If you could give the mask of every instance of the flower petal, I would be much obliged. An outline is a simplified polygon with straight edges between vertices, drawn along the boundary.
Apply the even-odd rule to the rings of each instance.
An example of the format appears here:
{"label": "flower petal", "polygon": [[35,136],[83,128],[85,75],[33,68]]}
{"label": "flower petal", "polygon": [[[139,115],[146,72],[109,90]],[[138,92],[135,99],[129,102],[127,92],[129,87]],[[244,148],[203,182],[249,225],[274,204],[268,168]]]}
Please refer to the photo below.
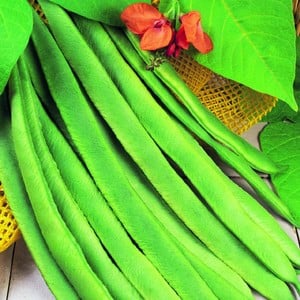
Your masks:
{"label": "flower petal", "polygon": [[187,41],[189,42],[193,42],[196,37],[198,25],[200,24],[200,16],[199,12],[195,11],[192,11],[188,13],[181,16],[180,20],[184,29]]}
{"label": "flower petal", "polygon": [[142,50],[155,50],[163,48],[169,45],[172,39],[173,33],[171,26],[167,23],[162,26],[163,27],[157,28],[151,28],[147,30],[146,31],[143,35],[141,39],[140,44]]}
{"label": "flower petal", "polygon": [[167,48],[166,52],[166,56],[169,57],[174,56],[174,55],[176,51],[176,44],[173,42],[172,44],[171,42]]}
{"label": "flower petal", "polygon": [[155,21],[162,19],[166,19],[164,17],[156,8],[149,4],[145,3],[135,3],[125,8],[121,15],[121,18],[129,30],[136,34],[142,34],[148,29],[154,26]]}
{"label": "flower petal", "polygon": [[176,39],[175,37],[176,45],[179,47],[186,50],[187,49],[189,48],[189,42],[187,40],[184,27],[183,26],[182,24],[179,29],[176,33]]}
{"label": "flower petal", "polygon": [[205,33],[203,31],[200,21],[200,15],[197,11],[193,11],[191,12],[186,14],[181,17],[181,23],[182,23],[181,27],[183,27],[187,42],[191,43],[198,51],[202,53],[206,53],[210,52],[213,48],[213,45],[211,40],[209,36]]}
{"label": "flower petal", "polygon": [[200,52],[204,54],[210,52],[213,48],[213,44],[209,36],[205,33],[201,30],[197,31],[196,38],[194,42],[192,42],[192,45]]}

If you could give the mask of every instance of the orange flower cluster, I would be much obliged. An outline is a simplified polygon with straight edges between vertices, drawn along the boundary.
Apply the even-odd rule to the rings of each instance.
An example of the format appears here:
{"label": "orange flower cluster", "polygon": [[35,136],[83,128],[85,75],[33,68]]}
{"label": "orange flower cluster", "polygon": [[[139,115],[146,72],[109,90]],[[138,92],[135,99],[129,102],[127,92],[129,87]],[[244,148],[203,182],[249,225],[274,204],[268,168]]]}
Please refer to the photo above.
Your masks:
{"label": "orange flower cluster", "polygon": [[204,54],[209,52],[214,48],[210,38],[203,30],[201,25],[199,12],[194,11],[184,14],[179,18],[180,22],[180,26],[178,30],[174,29],[170,20],[169,20],[156,8],[150,4],[142,3],[136,3],[127,7],[121,14],[121,19],[130,31],[140,36],[141,38],[140,45],[142,50],[156,50],[166,48],[166,55],[169,56],[178,57],[182,49],[187,50],[191,44],[200,52]]}

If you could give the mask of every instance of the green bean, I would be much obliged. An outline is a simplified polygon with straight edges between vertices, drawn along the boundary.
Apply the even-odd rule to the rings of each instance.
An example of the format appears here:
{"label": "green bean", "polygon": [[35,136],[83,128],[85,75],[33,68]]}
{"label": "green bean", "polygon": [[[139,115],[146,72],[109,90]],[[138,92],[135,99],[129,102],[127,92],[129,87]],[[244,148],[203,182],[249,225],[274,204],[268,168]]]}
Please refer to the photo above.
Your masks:
{"label": "green bean", "polygon": [[[299,266],[300,262],[300,253],[299,248],[286,234],[272,215],[262,208],[258,201],[249,201],[249,197],[238,188],[237,193],[239,190],[238,197],[239,201],[251,218],[265,230],[269,236],[273,238],[280,247],[287,255],[291,261],[295,266]],[[285,206],[281,204],[280,200],[276,195],[266,184],[261,177],[254,172],[241,157],[237,157],[234,153],[225,148],[221,148],[213,139],[207,137],[211,145],[216,147],[222,154],[223,159],[228,162],[229,160],[234,163],[238,170],[240,170],[240,174],[245,174],[258,189],[260,196],[267,196],[273,204],[273,207],[279,208],[280,212],[290,220],[292,224],[294,223],[290,214]]]}
{"label": "green bean", "polygon": [[[30,40],[24,52],[23,57],[26,63],[27,67],[29,73],[35,90],[40,99],[43,101],[43,105],[47,110],[50,115],[55,118],[55,119],[59,124],[60,128],[63,128],[64,124],[59,114],[59,112],[54,102],[51,98],[50,92],[47,84],[44,78],[42,69],[33,44],[32,40]],[[66,132],[65,128],[63,132]]]}
{"label": "green bean", "polygon": [[[65,39],[59,22],[63,15],[57,11],[53,11],[50,18],[46,9],[49,22],[53,21],[51,27],[60,46],[78,76],[93,102],[113,130],[119,140],[120,140],[139,166],[143,167],[151,165],[151,182],[156,183],[160,190],[176,210],[179,215],[185,214],[185,222],[190,223],[199,235],[199,226],[195,226],[199,221],[200,215],[203,222],[203,215],[196,213],[203,210],[199,201],[191,192],[181,179],[169,165],[138,121],[118,93],[115,87],[105,73],[97,60],[86,45],[81,42],[81,37],[78,33],[74,32],[73,25],[70,21],[64,20],[63,28],[68,31],[68,40]],[[232,256],[228,259],[232,265],[235,260],[235,267],[247,277],[250,278],[248,268],[246,275],[245,268],[241,268],[241,259],[237,259],[237,253],[241,254],[243,258],[243,263],[250,260],[248,252],[245,256],[244,250],[237,241],[234,245],[235,251],[228,251],[228,246],[235,238],[227,234],[222,238],[223,248],[226,244],[226,250],[221,251],[215,248],[222,257],[227,255]],[[74,52],[72,46],[75,42],[77,46],[77,50],[82,54],[79,58]],[[92,172],[96,165],[91,165],[90,170],[95,176],[100,168],[97,168]],[[251,259],[250,269],[256,266],[255,260]],[[111,101],[108,101],[104,95],[111,95]],[[101,82],[94,82],[97,77],[101,77]],[[219,230],[226,231],[221,224]],[[192,197],[195,202],[186,201]],[[223,242],[227,239],[230,239],[230,243]],[[140,159],[140,153],[145,159]],[[257,277],[257,272],[255,272],[255,280]],[[251,281],[255,281],[252,276]],[[186,200],[183,204],[182,199]]]}
{"label": "green bean", "polygon": [[[117,60],[117,53],[114,57],[113,54],[115,49],[108,47],[109,41],[106,40],[106,46],[101,48],[103,50],[102,57],[105,56],[104,50],[110,51],[110,57],[114,59],[114,61],[118,61],[118,73],[113,67],[110,60],[106,59],[109,72],[119,84],[121,90],[127,94],[127,98],[132,107],[139,116],[145,126],[150,132],[153,124],[154,124],[160,120],[161,125],[160,128],[171,128],[171,125],[167,127],[167,122],[164,127],[163,120],[167,120],[167,116],[159,113],[159,107],[151,96],[147,98],[147,91],[142,89],[141,84],[139,89],[138,80],[135,79],[133,74],[131,78],[127,69],[126,70],[127,65],[121,60]],[[251,201],[250,197],[240,189],[236,189],[236,194],[240,200],[243,200],[242,203],[245,208],[256,222],[261,223],[270,236],[278,242],[286,252],[294,263],[298,265],[300,262],[300,252],[299,250],[292,241],[280,227],[273,217],[268,213],[255,201]],[[135,89],[130,90],[125,88],[125,80],[122,84],[122,76],[117,77],[122,66],[127,75],[126,79],[126,83],[128,86],[130,79],[135,83]],[[168,138],[167,134],[159,140],[157,128],[152,135],[155,140],[161,145]],[[140,101],[135,101],[141,93],[145,99],[152,100],[152,105],[143,100],[143,104],[139,106]],[[189,144],[187,139],[185,143],[182,139],[179,143],[178,141],[178,146],[175,146],[176,149],[184,148],[181,145]],[[193,156],[187,158],[186,160],[190,160],[197,157],[196,151],[200,151],[196,148]],[[181,132],[173,132],[172,135],[179,137]],[[194,161],[194,165],[200,165],[201,161]],[[152,114],[147,114],[147,111],[156,111]],[[230,185],[228,179],[227,181],[229,186],[236,187],[236,185]],[[146,125],[146,119],[148,116],[148,125]],[[184,131],[181,126],[181,131],[183,134]],[[116,40],[120,41],[120,36]],[[99,43],[94,43],[94,45],[99,45]],[[171,147],[168,143],[166,147]],[[98,52],[100,51],[100,47],[98,47]],[[181,164],[176,160],[179,166]],[[163,134],[163,130],[161,130],[161,134]],[[183,153],[187,153],[187,149],[186,151]],[[104,39],[105,34],[102,38]],[[201,192],[200,187],[199,190]]]}
{"label": "green bean", "polygon": [[[160,299],[161,298],[176,299],[175,295],[168,291],[169,287],[166,285],[157,271],[134,245],[108,205],[83,166],[69,145],[55,126],[50,121],[42,110],[41,112],[41,119],[48,145],[63,177],[71,192],[76,201],[88,219],[92,227],[101,240],[103,244],[121,270],[143,294],[144,298]],[[89,194],[89,202],[85,201],[86,194]],[[95,211],[101,212],[101,215],[95,214]],[[166,289],[164,290],[160,287],[161,285]],[[54,135],[55,139],[50,138]]]}
{"label": "green bean", "polygon": [[[112,262],[103,248],[100,241],[97,237],[87,221],[83,213],[75,202],[65,184],[55,163],[44,138],[37,110],[38,107],[42,109],[36,94],[31,85],[28,83],[28,91],[25,96],[28,100],[24,110],[26,115],[36,151],[39,158],[42,162],[42,168],[56,204],[64,220],[81,247],[88,262],[97,276],[106,286],[113,297],[119,299],[139,299],[139,296],[129,283]],[[29,82],[28,73],[25,79]],[[55,140],[56,136],[51,137]],[[88,195],[85,196],[88,200]]]}
{"label": "green bean", "polygon": [[[252,146],[242,138],[231,131],[212,113],[203,105],[182,80],[170,63],[164,62],[163,64],[153,70],[153,71],[157,76],[157,80],[159,79],[178,97],[194,118],[198,121],[200,125],[216,139],[238,154],[245,158],[252,167],[260,171],[271,174],[279,172],[279,168],[263,153]],[[128,38],[146,64],[150,64],[152,56],[149,52],[140,50],[138,38],[127,30],[126,33]]]}
{"label": "green bean", "polygon": [[286,205],[282,201],[267,185],[264,181],[246,162],[243,157],[237,155],[228,149],[224,147],[217,142],[210,136],[201,128],[191,120],[189,127],[196,136],[203,140],[210,146],[214,149],[223,162],[232,168],[244,179],[248,182],[258,195],[265,204],[274,212],[294,225],[299,225],[288,209]]}
{"label": "green bean", "polygon": [[[154,213],[157,218],[172,235],[176,242],[194,266],[197,271],[203,278],[219,299],[251,299],[253,298],[250,290],[243,280],[230,268],[212,254],[188,229],[163,201],[158,193],[154,189],[146,178],[124,151],[119,143],[115,140],[114,146],[119,155],[122,168],[125,172],[129,181],[149,209]],[[273,276],[267,276],[268,282],[273,281],[273,286],[276,287],[276,294],[280,293],[281,288],[286,289],[283,283]],[[284,297],[285,294],[280,295]]]}
{"label": "green bean", "polygon": [[[220,153],[222,153],[222,157],[226,159],[227,162],[232,161],[238,168],[242,174],[244,174],[257,185],[259,190],[271,199],[276,207],[280,207],[280,211],[284,213],[285,217],[291,215],[286,212],[286,208],[280,205],[280,200],[276,198],[276,196],[266,185],[262,180],[244,161],[242,157],[238,157],[232,152],[226,148],[221,146],[215,141],[191,118],[190,119],[186,118],[189,122],[189,128],[193,130],[197,134],[207,142]],[[274,220],[272,216],[261,209],[256,201],[241,201],[242,204],[255,220],[256,222],[261,224],[264,228],[268,230],[268,234],[274,238],[283,249],[288,253],[291,260],[295,265],[299,265],[300,259],[300,254],[299,249],[291,239],[287,237],[285,233]],[[134,64],[138,73],[144,75],[144,80],[149,78],[148,82],[151,82],[151,77],[152,73],[143,70],[140,60],[134,61],[133,55],[127,55],[126,57],[130,62]],[[116,43],[119,44],[119,49],[126,53],[126,42],[123,41],[122,37],[115,29],[107,28]],[[166,92],[160,98],[164,102],[171,98]],[[178,104],[180,106],[178,102],[171,99],[169,107],[173,104],[174,105]],[[245,197],[241,196],[240,200],[245,200]],[[106,49],[108,49],[108,42],[106,42]],[[122,62],[118,61],[118,66],[120,66]],[[128,78],[126,78],[126,82],[128,85]],[[113,70],[110,70],[110,74],[112,74]],[[153,111],[153,109],[148,109],[148,111]],[[94,43],[95,46],[100,44]],[[144,114],[142,118],[146,118]],[[114,50],[110,49],[111,53]],[[183,115],[185,113],[181,110]],[[162,120],[162,117],[158,118]],[[250,212],[256,212],[254,214]],[[130,51],[130,44],[129,49]]]}
{"label": "green bean", "polygon": [[1,180],[5,188],[5,192],[9,201],[10,206],[17,221],[23,237],[41,273],[53,295],[58,299],[80,299],[73,288],[57,264],[50,252],[41,233],[33,211],[30,204],[23,180],[21,176],[14,150],[11,134],[11,121],[9,115],[9,109],[3,94],[0,98],[0,117],[1,121],[0,132],[0,174]]}
{"label": "green bean", "polygon": [[293,224],[297,225],[295,220],[288,209],[276,195],[270,189],[256,172],[251,168],[243,157],[236,154],[226,147],[218,142],[203,129],[200,125],[186,110],[168,89],[159,81],[155,77],[156,75],[146,69],[143,65],[143,61],[121,31],[107,27],[108,32],[121,53],[123,54],[127,61],[149,87],[169,110],[198,138],[213,148],[221,159],[240,174],[244,178],[275,212],[289,221]]}
{"label": "green bean", "polygon": [[[121,270],[143,296],[144,298],[163,299],[177,299],[174,293],[166,283],[162,277],[149,261],[145,257],[134,245],[122,226],[117,219],[100,192],[97,189],[92,179],[87,175],[86,170],[79,161],[75,154],[55,127],[47,118],[47,115],[42,110],[39,114],[43,114],[42,121],[48,145],[51,149],[52,154],[59,165],[60,172],[78,204],[89,220],[93,228],[102,242]],[[33,74],[38,70],[32,64],[30,70],[36,87],[39,83],[36,79],[38,74]],[[89,203],[85,200],[87,192],[90,198]],[[101,217],[94,213],[101,210]],[[47,101],[53,101],[47,94]],[[50,139],[53,134],[55,139]],[[45,98],[41,100],[45,103]],[[37,60],[32,60],[33,63]],[[43,77],[41,73],[40,77]]]}
{"label": "green bean", "polygon": [[[97,25],[90,29],[91,25],[86,27],[85,32],[89,40],[92,39],[92,32],[98,32],[98,40],[93,43],[98,46],[98,56],[108,69],[107,71],[114,80],[138,117],[140,121],[149,132],[152,137],[177,164],[192,181],[214,211],[222,220],[262,261],[268,267],[284,280],[298,284],[293,268],[285,254],[280,248],[269,236],[262,227],[252,220],[252,215],[257,213],[248,214],[239,203],[238,197],[243,196],[249,202],[256,201],[221,173],[206,154],[191,137],[174,125],[153,99],[144,86],[138,79],[112,45],[104,31],[100,29],[96,31]],[[299,251],[275,221],[272,223],[269,218],[264,224],[270,227],[270,232],[275,231],[279,236],[278,240],[284,238],[283,246],[290,245],[287,250],[299,255]],[[139,165],[145,165],[143,171],[148,175],[152,182],[156,172],[153,167],[155,158],[151,159],[148,152],[146,156],[142,151],[138,152],[135,148],[134,152],[140,161]],[[154,153],[155,151],[143,136],[135,130],[135,136],[140,142]],[[117,106],[113,109],[120,122],[122,113],[117,113],[118,107],[123,113],[127,110],[125,105],[121,105],[121,98]],[[108,108],[104,107],[104,99],[99,105],[99,110],[103,111],[108,116]],[[123,121],[128,120],[133,128],[134,118],[127,114]],[[83,25],[85,19],[74,16],[77,24]],[[193,167],[200,165],[205,176],[200,176],[198,169]],[[232,220],[231,213],[233,209],[237,213],[236,219]],[[118,94],[111,92],[115,99],[119,99]],[[249,231],[256,235],[255,242],[249,232]],[[219,186],[211,190],[217,180]],[[177,137],[174,141],[170,142],[170,136]],[[147,160],[151,161],[150,166],[146,167]],[[266,251],[270,251],[269,257],[265,257]],[[128,89],[128,86],[135,86],[135,89]],[[259,217],[264,214],[258,211]],[[112,122],[111,116],[107,122]],[[100,40],[105,46],[101,47]],[[91,21],[87,24],[96,24]],[[255,210],[261,209],[258,205]],[[131,141],[129,147],[135,142]],[[143,99],[142,102],[135,99]],[[162,163],[159,168],[162,170]],[[120,130],[116,134],[120,134]]]}
{"label": "green bean", "polygon": [[[266,230],[267,232],[288,256],[291,261],[295,266],[299,266],[300,262],[300,252],[297,246],[287,235],[282,229],[273,216],[264,209],[261,206],[257,201],[249,201],[243,192],[238,199],[241,204],[252,218]],[[224,161],[234,165],[242,176],[251,181],[251,186],[259,193],[257,194],[267,200],[268,204],[272,205],[275,211],[280,212],[279,216],[285,216],[292,224],[296,224],[294,220],[287,208],[278,197],[267,185],[260,176],[255,173],[247,164],[242,157],[237,157],[234,153],[227,149],[222,147],[209,137],[206,137],[212,147],[217,150],[217,152],[221,154]]]}
{"label": "green bean", "polygon": [[[16,66],[12,72],[11,89],[14,93],[12,100],[12,133],[17,157],[28,195],[42,233],[49,248],[53,256],[77,292],[80,297],[87,299],[95,299],[100,296],[103,299],[111,299],[108,293],[87,264],[81,250],[61,218],[53,201],[52,195],[47,184],[43,174],[41,165],[33,146],[33,142],[28,128],[28,124],[24,118],[23,108],[26,103],[22,86],[24,84],[22,70],[19,71]],[[89,286],[88,291],[85,286]]]}
{"label": "green bean", "polygon": [[[30,75],[32,83],[34,87],[35,91],[39,96],[40,98],[45,100],[43,105],[45,105],[49,104],[46,102],[52,102],[49,100],[50,96],[50,92],[46,82],[45,81],[43,77],[43,74],[40,63],[36,54],[32,40],[29,40],[29,42],[24,52],[22,57],[25,61],[27,68],[28,71]],[[50,108],[53,109],[53,107]]]}
{"label": "green bean", "polygon": [[[47,71],[45,75],[48,81],[50,91],[55,94],[54,98],[64,118],[69,120],[66,122],[73,140],[95,180],[98,186],[103,192],[107,200],[128,231],[145,254],[181,297],[193,298],[198,297],[193,291],[197,290],[207,299],[215,299],[214,295],[170,238],[136,194],[123,174],[114,155],[109,148],[109,140],[106,140],[107,129],[102,127],[90,111],[86,109],[87,103],[82,104],[78,98],[76,104],[76,113],[66,113],[65,108],[70,110],[73,100],[65,96],[64,83],[69,92],[76,92],[70,86],[71,81],[67,79],[67,84],[61,81],[53,88],[56,80],[62,75],[65,81],[68,69],[63,64],[64,58],[59,58],[58,54],[51,52],[56,60],[56,66],[52,65],[52,58],[45,51],[49,52],[49,47],[54,48],[41,26],[39,32],[40,40],[44,46],[42,51],[39,45],[38,53]],[[41,1],[43,7],[52,30],[61,30],[63,20],[63,27],[68,30],[64,17],[63,11],[58,7],[47,2]],[[56,37],[60,43],[60,47],[67,44],[73,36],[72,34],[62,40]],[[88,120],[83,129],[76,116],[80,112],[81,118]],[[64,95],[64,102],[57,101]],[[69,56],[64,47],[63,49],[64,55]],[[58,18],[59,23],[55,24],[54,18]],[[94,127],[90,132],[87,127],[90,126]],[[105,96],[104,90],[101,97]],[[81,92],[78,86],[77,91]],[[73,81],[75,80],[72,73]]]}
{"label": "green bean", "polygon": [[[162,201],[156,201],[161,197],[153,188],[145,176],[133,163],[129,163],[130,160],[124,155],[124,151],[120,145],[116,145],[120,154],[123,169],[126,170],[127,176],[134,188],[149,208],[169,231],[191,261],[197,270],[202,274],[203,278],[207,280],[207,283],[220,299],[226,298],[226,296],[230,299],[244,299],[249,298],[249,292],[236,274],[202,246],[202,244],[186,227]],[[257,282],[252,286],[269,299],[291,299],[291,293],[285,284],[271,273],[260,268],[256,272]],[[250,272],[250,268],[246,271]]]}
{"label": "green bean", "polygon": [[60,129],[63,133],[63,134],[67,136],[67,130],[56,105],[52,98],[50,93],[49,88],[43,74],[42,68],[33,44],[32,40],[30,40],[28,45],[24,52],[24,59],[26,62],[27,68],[31,78],[32,83],[37,94],[47,112],[55,122]]}

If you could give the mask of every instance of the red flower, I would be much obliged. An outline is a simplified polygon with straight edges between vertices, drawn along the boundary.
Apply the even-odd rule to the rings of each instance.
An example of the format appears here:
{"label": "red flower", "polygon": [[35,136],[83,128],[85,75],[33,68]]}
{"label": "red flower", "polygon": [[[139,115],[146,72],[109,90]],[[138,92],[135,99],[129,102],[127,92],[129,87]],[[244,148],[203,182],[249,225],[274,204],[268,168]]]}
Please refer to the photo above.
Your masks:
{"label": "red flower", "polygon": [[166,48],[166,55],[171,56],[178,57],[182,49],[188,49],[191,43],[200,53],[207,53],[213,49],[213,45],[208,35],[203,32],[200,20],[200,15],[196,10],[183,15],[180,19],[181,25],[177,32],[172,27],[171,23],[163,14],[159,12],[157,8],[149,4],[143,3],[136,3],[128,6],[121,14],[121,18],[129,30],[141,37],[140,46],[142,50],[155,50],[163,48]]}
{"label": "red flower", "polygon": [[178,31],[178,35],[180,32],[179,44],[182,49],[188,49],[184,47],[187,43],[191,43],[198,51],[202,53],[206,53],[210,52],[213,48],[212,42],[210,38],[207,34],[203,32],[202,27],[200,21],[200,15],[197,11],[193,11],[183,15],[180,19],[181,25]]}
{"label": "red flower", "polygon": [[189,48],[189,44],[186,39],[186,37],[183,28],[180,28],[178,31],[173,33],[173,37],[166,51],[166,55],[168,56],[172,56],[176,58],[179,56],[182,49],[186,49],[185,50]]}
{"label": "red flower", "polygon": [[198,51],[202,53],[206,53],[210,52],[213,48],[213,44],[212,44],[211,40],[207,34],[203,32],[202,27],[200,23],[200,13],[193,11],[184,15],[180,18],[181,24],[180,28],[177,32],[173,33],[173,37],[167,49],[166,54],[168,56],[174,56],[176,59],[180,54],[181,50],[183,49],[187,50],[191,43]]}
{"label": "red flower", "polygon": [[121,17],[122,20],[130,31],[141,36],[140,46],[142,50],[156,50],[168,46],[171,41],[173,34],[172,28],[170,22],[153,6],[149,4],[143,3],[137,3],[129,6],[122,12]]}

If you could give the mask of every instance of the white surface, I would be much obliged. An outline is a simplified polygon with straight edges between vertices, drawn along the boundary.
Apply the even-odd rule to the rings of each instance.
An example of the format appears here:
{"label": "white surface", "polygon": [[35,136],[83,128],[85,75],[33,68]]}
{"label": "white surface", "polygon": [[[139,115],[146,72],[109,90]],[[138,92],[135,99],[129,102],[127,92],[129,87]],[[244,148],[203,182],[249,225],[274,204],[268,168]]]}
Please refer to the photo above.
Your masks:
{"label": "white surface", "polygon": [[[54,299],[44,282],[31,257],[22,239],[5,252],[0,254],[0,300],[52,300]],[[258,148],[257,134],[264,125],[259,124],[243,135],[249,141]],[[285,222],[280,221],[281,225],[297,244],[299,243],[295,230]],[[227,170],[228,175],[231,176],[236,177],[236,173],[231,170]],[[236,181],[243,186],[248,189],[244,184],[241,179],[235,178]],[[262,300],[263,298],[256,295],[256,299]]]}
{"label": "white surface", "polygon": [[15,246],[14,257],[11,272],[11,276],[9,290],[7,300],[53,300],[54,298],[44,282],[29,253],[23,240],[19,240]]}
{"label": "white surface", "polygon": [[13,248],[11,246],[8,250],[1,254],[0,255],[0,299],[6,299],[6,298],[8,291],[10,276],[11,267],[12,261]]}

